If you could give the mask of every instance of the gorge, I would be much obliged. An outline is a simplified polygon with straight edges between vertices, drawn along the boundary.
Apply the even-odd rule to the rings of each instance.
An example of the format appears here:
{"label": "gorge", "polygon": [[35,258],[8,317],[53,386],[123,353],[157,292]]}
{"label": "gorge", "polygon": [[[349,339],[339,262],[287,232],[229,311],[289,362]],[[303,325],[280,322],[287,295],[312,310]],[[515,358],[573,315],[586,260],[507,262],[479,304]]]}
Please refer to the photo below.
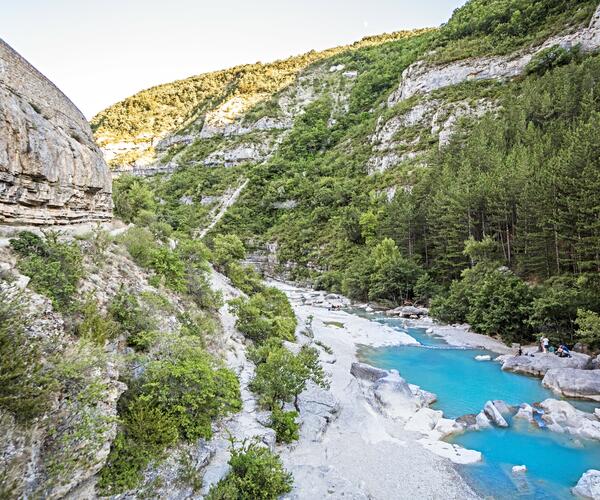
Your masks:
{"label": "gorge", "polygon": [[202,498],[213,500],[351,498],[600,498],[600,6],[597,0],[468,0],[440,27],[370,36],[351,44],[266,63],[245,64],[148,88],[87,119],[58,88],[0,39],[0,497],[65,499]]}

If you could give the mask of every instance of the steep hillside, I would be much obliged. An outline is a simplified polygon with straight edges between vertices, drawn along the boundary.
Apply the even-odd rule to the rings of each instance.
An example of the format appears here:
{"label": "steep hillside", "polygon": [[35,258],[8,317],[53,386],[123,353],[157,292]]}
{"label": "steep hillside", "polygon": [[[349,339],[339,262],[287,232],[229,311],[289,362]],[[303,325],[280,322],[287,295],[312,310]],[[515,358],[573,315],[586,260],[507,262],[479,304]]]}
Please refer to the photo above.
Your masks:
{"label": "steep hillside", "polygon": [[[393,302],[442,300],[454,279],[459,287],[463,270],[475,267],[477,288],[488,278],[513,283],[550,281],[545,286],[511,298],[514,307],[520,301],[534,308],[507,327],[498,318],[483,320],[472,311],[440,306],[438,316],[458,322],[474,317],[478,331],[526,339],[536,327],[573,335],[577,308],[596,310],[595,281],[584,278],[599,269],[597,215],[598,171],[595,132],[599,105],[596,97],[599,73],[600,21],[597,1],[471,1],[438,30],[413,33],[375,44],[339,50],[299,71],[292,83],[243,113],[218,121],[230,104],[209,111],[195,130],[192,126],[168,139],[183,142],[168,149],[157,164],[173,174],[146,180],[125,179],[116,185],[115,201],[125,218],[140,220],[134,197],[153,199],[143,217],[165,221],[180,230],[195,232],[207,227],[228,195],[249,179],[239,198],[207,236],[223,233],[238,234],[256,251],[250,258],[277,272],[361,299]],[[557,294],[557,275],[579,297],[559,319],[545,308],[548,294]],[[501,264],[515,273],[498,276],[487,272]],[[161,119],[155,108],[144,114],[144,120]]]}
{"label": "steep hillside", "polygon": [[89,125],[82,114],[63,93],[10,47],[0,38],[0,224],[65,224],[94,221],[104,221],[111,218],[111,177],[106,164],[93,138]]}

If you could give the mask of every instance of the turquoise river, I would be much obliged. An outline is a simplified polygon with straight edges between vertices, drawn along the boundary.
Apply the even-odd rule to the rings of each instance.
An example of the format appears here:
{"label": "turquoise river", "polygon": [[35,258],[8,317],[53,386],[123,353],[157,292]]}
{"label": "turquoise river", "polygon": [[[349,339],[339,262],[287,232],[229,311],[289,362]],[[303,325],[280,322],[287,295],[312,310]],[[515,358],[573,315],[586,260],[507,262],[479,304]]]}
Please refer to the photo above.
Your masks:
{"label": "turquoise river", "polygon": [[[510,421],[510,428],[468,432],[452,438],[452,442],[482,452],[484,458],[480,464],[460,466],[459,470],[475,491],[487,498],[555,499],[572,498],[570,490],[586,470],[600,467],[600,443],[587,441],[541,429],[522,420]],[[510,404],[531,403],[558,397],[542,386],[539,379],[502,371],[499,363],[474,360],[476,355],[493,353],[483,350],[452,347],[441,338],[427,334],[423,328],[405,328],[403,320],[386,318],[378,315],[369,316],[391,327],[408,333],[420,342],[421,346],[404,346],[362,349],[360,353],[361,360],[384,369],[397,369],[406,380],[436,394],[438,399],[433,407],[444,411],[445,416],[454,418],[467,414],[479,413],[488,400],[503,400]],[[579,401],[569,401],[583,411],[593,411],[595,404]],[[512,465],[527,465],[527,474],[511,474]]]}

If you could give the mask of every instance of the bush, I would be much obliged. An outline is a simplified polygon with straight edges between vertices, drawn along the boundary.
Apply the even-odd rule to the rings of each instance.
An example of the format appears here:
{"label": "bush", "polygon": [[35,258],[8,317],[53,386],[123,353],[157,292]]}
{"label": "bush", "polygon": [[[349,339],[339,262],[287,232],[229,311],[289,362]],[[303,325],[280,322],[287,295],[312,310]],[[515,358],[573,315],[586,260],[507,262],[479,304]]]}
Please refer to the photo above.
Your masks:
{"label": "bush", "polygon": [[264,290],[265,286],[262,282],[261,277],[255,269],[249,266],[243,266],[236,262],[231,262],[227,267],[227,275],[230,279],[233,285],[240,290],[248,295],[252,295]]}
{"label": "bush", "polygon": [[248,299],[239,298],[230,301],[230,308],[237,317],[236,328],[249,338],[259,343],[271,338],[276,338],[293,341],[295,337],[295,330],[297,323],[295,315],[284,293],[272,287],[268,287]]}
{"label": "bush", "polygon": [[297,406],[297,399],[299,395],[306,387],[307,381],[311,381],[326,388],[327,384],[323,370],[319,362],[318,353],[314,348],[303,346],[299,353],[295,355],[272,339],[270,343],[258,348],[252,353],[251,358],[257,365],[255,376],[250,385],[251,390],[260,396],[261,403],[270,408],[282,407],[285,402],[294,402]]}
{"label": "bush", "polygon": [[97,302],[93,296],[88,296],[81,308],[81,320],[77,326],[77,333],[81,338],[88,339],[99,345],[104,345],[106,341],[115,337],[118,333],[119,329],[119,325],[115,322],[111,316],[103,315],[98,309]]}
{"label": "bush", "polygon": [[156,205],[152,191],[147,187],[143,180],[129,175],[123,175],[113,182],[113,198],[115,211],[115,215],[119,217],[126,222],[132,222],[144,211],[153,213],[156,209]]}
{"label": "bush", "polygon": [[184,344],[176,344],[166,358],[152,361],[147,365],[140,392],[152,405],[171,417],[176,422],[180,436],[189,441],[201,438],[210,438],[212,434],[211,424],[213,419],[232,412],[239,411],[241,407],[239,383],[234,373],[216,363],[202,348],[200,342],[188,337]]}
{"label": "bush", "polygon": [[142,473],[151,461],[162,458],[164,450],[181,439],[192,442],[199,438],[210,438],[212,420],[233,411],[238,411],[241,407],[239,383],[234,373],[220,366],[202,348],[198,341],[188,338],[183,342],[175,343],[158,359],[151,361],[146,367],[141,380],[133,383],[120,400],[120,412],[123,416],[121,430],[114,441],[106,465],[100,473],[99,487],[104,495],[113,495],[135,488],[142,478]]}
{"label": "bush", "polygon": [[243,243],[238,236],[233,234],[225,235],[220,235],[220,234],[215,237],[213,244],[213,261],[217,268],[224,271],[230,263],[240,260],[245,258],[245,248]]}
{"label": "bush", "polygon": [[26,422],[43,414],[49,407],[56,385],[53,378],[42,362],[38,341],[27,337],[25,330],[24,314],[22,297],[0,290],[0,408],[9,412],[19,421]]}
{"label": "bush", "polygon": [[150,312],[141,306],[136,296],[130,293],[121,285],[118,292],[113,298],[108,306],[108,310],[111,316],[117,325],[118,333],[126,336],[128,345],[144,351],[153,343],[157,336],[156,329],[156,324],[152,318]]}
{"label": "bush", "polygon": [[122,429],[118,434],[113,442],[106,464],[100,472],[98,487],[102,495],[111,495],[135,488],[141,480],[143,471],[152,460],[160,458],[166,448],[176,443],[178,439],[177,426],[171,417],[165,414],[159,409],[151,406],[145,398],[137,398],[130,405],[126,412],[122,422]]}
{"label": "bush", "polygon": [[578,311],[576,322],[578,326],[578,329],[575,334],[576,339],[594,349],[600,348],[600,315],[592,311],[580,309]]}
{"label": "bush", "polygon": [[284,411],[275,406],[272,411],[270,425],[270,427],[274,429],[276,433],[276,441],[279,443],[290,443],[299,439],[299,430],[300,424],[296,421],[299,415],[299,413],[295,411]]}
{"label": "bush", "polygon": [[533,56],[531,60],[527,65],[525,69],[526,73],[529,74],[535,73],[536,74],[541,75],[553,68],[564,65],[569,64],[576,56],[577,51],[572,50],[568,50],[558,45],[555,45],[542,50]]}
{"label": "bush", "polygon": [[285,470],[279,457],[273,453],[267,448],[256,442],[244,443],[237,448],[232,441],[230,463],[231,469],[230,473],[216,485],[211,488],[207,497],[208,500],[275,500],[282,495],[291,491],[293,482],[292,475]]}
{"label": "bush", "polygon": [[59,310],[64,311],[71,307],[73,296],[76,291],[79,281],[83,275],[82,255],[79,246],[74,242],[59,242],[57,233],[49,232],[44,239],[30,232],[22,232],[15,238],[10,240],[11,247],[21,258],[18,264],[20,271],[31,278],[30,285],[33,289],[51,299],[54,307]]}

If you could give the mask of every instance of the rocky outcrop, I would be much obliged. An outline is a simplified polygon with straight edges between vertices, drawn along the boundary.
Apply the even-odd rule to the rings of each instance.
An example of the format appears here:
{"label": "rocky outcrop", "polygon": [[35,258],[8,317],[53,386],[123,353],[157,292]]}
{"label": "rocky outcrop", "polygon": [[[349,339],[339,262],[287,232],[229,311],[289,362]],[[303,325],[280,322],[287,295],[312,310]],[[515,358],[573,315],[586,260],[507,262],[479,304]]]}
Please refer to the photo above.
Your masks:
{"label": "rocky outcrop", "polygon": [[507,428],[508,424],[498,407],[492,401],[488,401],[484,406],[483,412],[488,418],[492,422],[497,426]]}
{"label": "rocky outcrop", "polygon": [[108,220],[111,216],[111,176],[99,149],[94,142],[90,128],[84,116],[63,93],[4,42],[0,39],[0,224],[67,224],[71,223]]}
{"label": "rocky outcrop", "polygon": [[541,418],[545,423],[548,429],[555,432],[565,433],[587,439],[600,440],[600,420],[595,415],[584,412],[575,408],[569,402],[550,399],[548,399],[540,403],[540,407],[544,412]]}
{"label": "rocky outcrop", "polygon": [[438,89],[462,83],[466,81],[485,80],[508,80],[522,74],[528,64],[537,53],[544,49],[557,45],[567,49],[577,46],[584,52],[592,52],[600,49],[600,5],[594,15],[588,27],[568,35],[552,37],[542,44],[528,51],[506,56],[498,56],[475,58],[453,62],[443,65],[432,65],[426,61],[420,61],[411,65],[403,72],[400,86],[389,98],[388,103],[390,107],[415,95],[428,93]]}
{"label": "rocky outcrop", "polygon": [[371,382],[374,382],[378,380],[387,376],[388,372],[382,369],[374,367],[365,363],[355,362],[352,363],[350,372],[354,377]]}
{"label": "rocky outcrop", "polygon": [[571,358],[562,358],[554,354],[548,353],[537,353],[531,357],[527,355],[503,357],[503,362],[502,369],[508,371],[542,377],[551,369],[565,369],[569,368],[580,369],[588,369],[590,362],[590,357],[584,354],[573,353]]}
{"label": "rocky outcrop", "polygon": [[572,490],[573,494],[581,498],[596,500],[600,499],[600,470],[590,469],[583,474],[576,485]]}
{"label": "rocky outcrop", "polygon": [[571,397],[600,401],[600,370],[585,370],[570,368],[564,369],[551,369],[547,371],[542,382],[543,385],[566,397]]}

